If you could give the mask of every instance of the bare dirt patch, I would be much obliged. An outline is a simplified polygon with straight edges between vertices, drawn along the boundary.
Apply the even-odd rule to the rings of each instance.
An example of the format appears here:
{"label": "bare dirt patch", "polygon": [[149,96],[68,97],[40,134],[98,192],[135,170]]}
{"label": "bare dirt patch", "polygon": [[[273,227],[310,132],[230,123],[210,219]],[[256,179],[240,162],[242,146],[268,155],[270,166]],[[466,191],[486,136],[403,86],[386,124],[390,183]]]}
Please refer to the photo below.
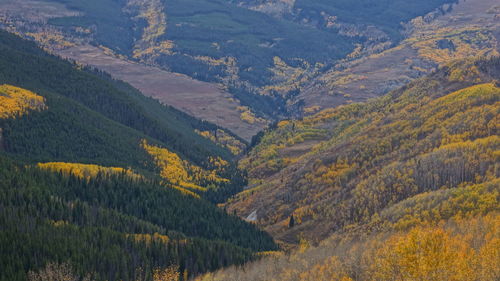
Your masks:
{"label": "bare dirt patch", "polygon": [[170,72],[154,67],[133,62],[105,54],[102,49],[89,45],[80,45],[56,52],[63,57],[69,58],[105,71],[109,73],[115,78],[128,82],[144,94],[155,98],[164,103],[175,107],[198,118],[209,121],[229,129],[245,139],[249,139],[262,129],[263,125],[258,123],[250,124],[243,122],[240,118],[240,113],[237,108],[240,104],[231,99],[231,95],[221,89],[217,85],[196,80],[184,75]]}

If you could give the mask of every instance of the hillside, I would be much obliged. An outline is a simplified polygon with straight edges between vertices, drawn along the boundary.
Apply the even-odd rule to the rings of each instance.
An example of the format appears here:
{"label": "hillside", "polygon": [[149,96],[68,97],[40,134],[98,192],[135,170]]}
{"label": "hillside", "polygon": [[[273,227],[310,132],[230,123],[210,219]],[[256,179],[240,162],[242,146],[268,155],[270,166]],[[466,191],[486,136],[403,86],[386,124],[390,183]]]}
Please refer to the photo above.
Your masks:
{"label": "hillside", "polygon": [[289,251],[268,253],[264,258],[241,267],[230,267],[198,277],[197,281],[234,280],[336,280],[340,281],[389,280],[421,280],[490,281],[499,279],[500,239],[499,123],[500,109],[500,58],[487,59],[472,59],[448,64],[426,77],[415,81],[382,97],[361,103],[325,110],[302,120],[281,121],[263,135],[260,141],[240,164],[250,171],[250,186],[225,206],[262,226],[285,246],[295,244]]}
{"label": "hillside", "polygon": [[[44,98],[44,108],[24,115],[0,120],[3,150],[14,157],[32,162],[60,162],[97,164],[106,166],[129,167],[143,172],[159,174],[160,167],[156,167],[152,158],[141,146],[141,141],[146,140],[171,152],[188,165],[196,166],[207,175],[211,171],[228,180],[223,183],[213,181],[201,175],[191,180],[193,184],[218,187],[218,193],[213,190],[204,193],[213,200],[220,200],[240,187],[244,178],[240,177],[233,162],[234,153],[240,153],[245,143],[231,133],[209,123],[195,119],[173,108],[163,105],[152,99],[144,97],[141,93],[124,83],[112,79],[103,73],[61,60],[45,53],[33,44],[2,31],[0,35],[0,84],[13,85],[27,91],[31,91]],[[219,136],[225,136],[225,142],[203,136],[201,132],[210,133],[220,131]],[[213,166],[216,161],[224,163],[224,167]]]}
{"label": "hillside", "polygon": [[209,0],[0,0],[0,281],[236,281],[500,281],[500,4],[492,0]]}
{"label": "hillside", "polygon": [[51,270],[68,271],[78,276],[88,276],[94,280],[153,280],[155,274],[172,274],[186,278],[232,264],[239,264],[257,258],[256,252],[276,249],[273,239],[267,234],[214,205],[240,190],[246,182],[242,172],[237,169],[234,159],[246,146],[230,132],[211,124],[194,118],[145,96],[124,82],[111,79],[107,74],[69,62],[48,54],[33,43],[1,30],[0,35],[0,173],[0,249],[0,280],[26,280],[27,275],[50,274]]}
{"label": "hillside", "polygon": [[0,258],[0,280],[26,280],[27,273],[41,271],[49,263],[67,263],[80,276],[90,275],[93,280],[153,280],[152,273],[154,269],[163,271],[171,266],[175,267],[174,272],[190,276],[235,264],[240,264],[256,258],[255,252],[275,249],[272,239],[254,226],[245,223],[234,216],[230,216],[208,202],[188,196],[150,180],[132,178],[126,173],[101,173],[88,178],[51,172],[13,162],[0,153],[0,226],[0,247],[2,251]]}
{"label": "hillside", "polygon": [[[406,37],[408,21],[430,13],[449,13],[451,0],[427,0],[409,5],[400,0],[352,3],[348,1],[250,1],[160,0],[148,1],[132,0],[83,2],[75,0],[37,0],[35,4],[12,4],[12,0],[3,0],[2,6],[5,11],[0,17],[1,26],[36,41],[53,52],[106,70],[115,77],[127,81],[145,93],[197,117],[227,128],[248,140],[270,121],[301,111],[303,96],[295,97],[317,83],[316,78],[329,70],[336,69],[352,59],[378,53],[395,46]],[[269,12],[287,6],[283,13]],[[190,80],[184,75],[206,82],[211,84]],[[305,107],[316,106],[306,100]],[[326,106],[339,104],[336,100]],[[354,17],[357,12],[362,17]]]}
{"label": "hillside", "polygon": [[[380,43],[389,41],[396,42],[402,39],[401,28],[401,22],[407,22],[419,16],[424,15],[434,10],[444,4],[453,3],[458,1],[446,1],[438,0],[430,1],[410,2],[402,0],[383,0],[374,2],[367,0],[363,0],[354,2],[350,1],[302,0],[289,1],[281,0],[229,0],[232,2],[244,5],[251,9],[276,16],[291,19],[295,22],[313,26],[319,29],[328,30],[334,30],[338,28],[341,32],[351,35],[363,35],[374,41],[378,39]],[[445,13],[447,6],[442,9]],[[281,13],[276,13],[277,10],[281,10]]]}
{"label": "hillside", "polygon": [[170,105],[191,115],[229,129],[247,140],[264,127],[265,123],[258,120],[246,121],[240,117],[245,111],[248,115],[248,110],[242,111],[241,103],[236,100],[218,84],[199,81],[182,74],[172,72],[154,65],[142,63],[113,52],[112,50],[87,38],[86,30],[76,28],[79,32],[63,32],[56,26],[47,24],[50,19],[79,15],[60,3],[26,0],[1,0],[0,5],[0,27],[35,41],[52,53],[78,62],[78,63],[91,66],[109,73],[116,79],[125,81],[141,91],[144,95],[152,97],[158,100],[162,103]]}
{"label": "hillside", "polygon": [[426,75],[453,60],[463,59],[471,57],[481,57],[498,56],[500,52],[500,29],[498,3],[493,0],[476,0],[474,1],[459,1],[447,8],[444,14],[440,11],[434,11],[426,15],[415,17],[405,25],[405,38],[395,45],[380,52],[361,46],[347,58],[321,74],[309,84],[304,87],[300,94],[293,98],[288,106],[298,114],[309,115],[323,109],[355,102],[362,102],[385,94],[390,91],[403,86],[413,80]]}
{"label": "hillside", "polygon": [[[465,281],[473,280],[488,281],[498,280],[500,273],[498,268],[499,256],[499,218],[498,211],[487,214],[492,209],[484,210],[482,203],[477,204],[474,200],[485,200],[498,205],[498,201],[492,201],[496,194],[498,199],[498,181],[490,184],[488,192],[477,186],[470,187],[475,191],[465,194],[458,201],[463,201],[456,206],[458,210],[466,208],[475,211],[462,215],[457,215],[452,219],[422,223],[393,231],[390,227],[379,229],[381,233],[373,233],[363,230],[353,233],[343,233],[333,236],[314,247],[304,243],[299,250],[288,254],[274,254],[255,262],[246,264],[245,267],[232,267],[196,278],[197,281],[234,280],[248,281],[271,280],[290,281],[294,280],[309,281],[321,280],[346,281],[428,280],[438,281],[442,280]],[[492,196],[472,197],[479,190],[486,193],[492,192],[495,187],[496,191]],[[463,200],[471,197],[471,201]],[[480,212],[487,213],[479,216]]]}
{"label": "hillside", "polygon": [[[245,218],[253,213],[254,219],[275,237],[285,243],[297,243],[302,238],[312,241],[320,241],[335,232],[356,224],[363,224],[396,204],[422,193],[455,188],[492,181],[498,178],[499,114],[500,89],[497,84],[500,73],[500,60],[496,58],[491,60],[470,60],[446,66],[429,76],[411,83],[383,97],[364,103],[354,104],[326,110],[302,120],[282,121],[265,133],[246,158],[240,161],[240,166],[249,172],[249,186],[228,203],[227,207]],[[289,222],[293,215],[295,226],[290,229]]]}

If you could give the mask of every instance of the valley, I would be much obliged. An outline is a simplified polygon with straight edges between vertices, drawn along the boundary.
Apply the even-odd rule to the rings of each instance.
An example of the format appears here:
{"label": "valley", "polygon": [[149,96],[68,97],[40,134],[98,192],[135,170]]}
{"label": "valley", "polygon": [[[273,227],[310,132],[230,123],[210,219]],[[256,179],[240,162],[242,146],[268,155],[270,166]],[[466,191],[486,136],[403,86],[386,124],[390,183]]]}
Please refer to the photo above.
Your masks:
{"label": "valley", "polygon": [[[335,28],[342,34],[352,29],[347,37],[368,36],[367,41],[358,43],[338,61],[326,59],[311,61],[297,57],[291,60],[276,56],[268,67],[271,81],[258,86],[243,76],[248,72],[243,70],[237,57],[212,55],[183,55],[198,60],[193,66],[201,62],[210,68],[207,72],[215,74],[218,78],[205,76],[197,78],[213,82],[205,83],[169,70],[173,69],[196,78],[199,73],[195,74],[180,68],[180,64],[171,66],[164,63],[163,56],[178,56],[174,50],[160,48],[161,42],[176,42],[171,40],[164,41],[165,36],[170,37],[166,30],[184,26],[182,22],[168,17],[158,24],[150,23],[150,28],[156,28],[159,33],[148,39],[150,43],[138,41],[132,54],[100,41],[99,31],[84,27],[68,28],[58,22],[69,18],[82,16],[77,4],[73,9],[62,8],[58,2],[21,0],[22,5],[13,5],[12,0],[3,0],[0,4],[6,12],[3,16],[4,25],[13,30],[35,39],[56,54],[105,70],[117,78],[128,82],[146,94],[197,117],[229,129],[247,140],[265,127],[270,121],[289,116],[303,116],[325,108],[362,101],[382,95],[434,70],[445,61],[476,55],[490,56],[498,54],[498,15],[494,0],[460,1],[456,4],[445,4],[442,8],[413,19],[404,26],[404,36],[394,45],[394,38],[380,30],[365,34],[362,27],[342,22],[336,22]],[[450,48],[440,49],[437,42],[451,42]],[[248,9],[267,13],[265,8],[256,8],[249,3]],[[129,3],[129,9],[140,7],[140,2]],[[270,1],[268,7],[288,5]],[[264,43],[273,49],[280,41]],[[213,45],[220,49],[220,43],[214,42]],[[285,13],[277,18],[286,17]]]}
{"label": "valley", "polygon": [[0,0],[0,269],[0,281],[190,281],[391,281],[500,281],[500,5],[495,0],[356,0]]}
{"label": "valley", "polygon": [[[353,75],[341,75],[338,79],[338,68],[344,69],[350,60],[378,54],[405,39],[394,31],[401,21],[407,21],[422,13],[429,13],[448,1],[428,0],[409,11],[399,2],[391,8],[399,9],[395,21],[384,22],[377,19],[370,26],[355,21],[344,3],[331,7],[339,16],[317,11],[322,4],[318,0],[306,7],[312,11],[309,15],[303,12],[302,3],[271,1],[262,5],[273,8],[287,6],[288,13],[278,16],[254,7],[251,1],[244,5],[222,0],[200,4],[191,12],[185,9],[190,3],[175,1],[153,1],[147,5],[142,1],[102,2],[98,11],[92,6],[87,7],[74,0],[39,1],[31,13],[13,8],[12,0],[2,0],[9,12],[4,21],[10,28],[40,42],[53,52],[92,65],[103,68],[119,79],[124,79],[145,93],[199,118],[207,120],[227,128],[248,140],[271,121],[291,116],[299,116],[318,109],[318,103],[325,107],[362,100],[384,93],[422,74],[411,67],[411,73],[401,76],[398,67],[392,71],[372,73],[374,83],[360,84],[374,64],[358,69],[345,69]],[[50,14],[52,5],[65,4],[66,15]],[[195,82],[182,75],[171,75],[158,69],[184,74],[209,83]],[[429,70],[436,65],[415,61],[415,67]],[[331,90],[338,84],[342,90],[354,82],[357,91]],[[201,95],[214,102],[202,106],[198,102]],[[46,3],[45,19],[38,18],[42,3]],[[388,2],[383,2],[377,9],[390,11]],[[263,28],[254,22],[254,18],[274,28]],[[361,93],[373,85],[377,93]],[[359,10],[368,15],[374,12],[359,6]],[[148,70],[159,72],[158,76],[147,74]],[[109,14],[113,9],[121,8],[119,13]],[[226,16],[220,15],[219,10],[227,10]],[[397,57],[393,59],[395,65],[401,64]],[[315,41],[311,46],[303,43],[308,41]],[[328,69],[335,69],[334,74],[329,74]],[[143,77],[134,76],[141,71]],[[290,12],[298,18],[287,16]],[[115,37],[120,31],[123,36]]]}
{"label": "valley", "polygon": [[47,22],[50,19],[78,15],[78,12],[72,11],[57,3],[49,3],[45,1],[17,0],[1,0],[0,5],[0,10],[5,13],[1,16],[4,25],[9,30],[22,33],[26,36],[33,37],[54,54],[76,61],[81,64],[88,65],[107,72],[116,78],[127,82],[141,91],[145,95],[153,97],[161,102],[175,107],[195,117],[217,124],[234,132],[248,141],[266,125],[266,121],[246,122],[241,117],[241,104],[225,91],[221,85],[195,80],[182,74],[166,71],[155,66],[147,65],[132,61],[123,56],[118,55],[103,46],[91,46],[86,39],[67,37],[57,29],[50,27]]}
{"label": "valley", "polygon": [[266,123],[260,122],[248,123],[240,118],[242,112],[237,108],[242,106],[218,85],[199,81],[181,74],[169,72],[153,66],[147,66],[105,53],[102,49],[89,45],[73,46],[56,52],[59,56],[73,60],[83,64],[92,66],[111,74],[115,78],[129,83],[146,95],[154,98],[161,102],[172,106],[200,119],[219,125],[230,130],[248,141],[259,131],[263,129]]}

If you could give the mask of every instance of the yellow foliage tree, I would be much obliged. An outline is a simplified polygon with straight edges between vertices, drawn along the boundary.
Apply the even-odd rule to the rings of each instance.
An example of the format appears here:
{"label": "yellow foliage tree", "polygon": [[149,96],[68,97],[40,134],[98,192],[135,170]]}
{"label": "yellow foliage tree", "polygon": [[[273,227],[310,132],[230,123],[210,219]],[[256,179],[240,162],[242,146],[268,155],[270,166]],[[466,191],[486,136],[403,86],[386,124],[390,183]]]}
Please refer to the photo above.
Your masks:
{"label": "yellow foliage tree", "polygon": [[304,272],[299,275],[299,279],[302,281],[330,280],[333,281],[350,281],[352,280],[345,271],[345,268],[336,256],[331,256],[333,257],[328,258],[324,263],[315,265],[309,270]]}
{"label": "yellow foliage tree", "polygon": [[234,137],[224,131],[225,130],[218,129],[214,131],[200,131],[195,128],[195,132],[200,135],[223,147],[224,147],[231,151],[232,154],[237,155],[241,154],[245,149],[246,145]]}
{"label": "yellow foliage tree", "polygon": [[67,175],[73,175],[83,179],[87,179],[94,178],[100,173],[106,175],[117,175],[124,174],[129,177],[133,179],[140,179],[143,177],[129,169],[125,169],[120,167],[105,167],[97,165],[91,164],[70,163],[62,162],[49,162],[47,163],[38,163],[37,167],[47,170],[57,172],[61,172]]}
{"label": "yellow foliage tree", "polygon": [[[477,268],[476,272],[478,281],[500,280],[500,238],[494,237],[495,238],[488,239],[481,249],[480,249],[477,261]],[[496,231],[499,231],[498,227]]]}
{"label": "yellow foliage tree", "polygon": [[221,159],[209,159],[209,162],[217,169],[211,170],[206,170],[198,166],[190,164],[188,161],[182,159],[175,153],[168,150],[168,149],[148,144],[146,140],[142,140],[141,146],[153,159],[156,165],[160,170],[160,177],[166,180],[166,183],[173,185],[172,187],[177,189],[184,193],[197,197],[200,197],[198,195],[190,190],[199,191],[207,191],[205,187],[200,186],[200,183],[207,182],[216,182],[214,183],[228,182],[229,180],[218,176],[217,171],[229,164]]}
{"label": "yellow foliage tree", "polygon": [[3,84],[5,85],[0,85],[0,119],[13,118],[26,114],[29,110],[36,110],[40,111],[46,109],[45,100],[44,98],[30,91],[24,89],[9,85]]}
{"label": "yellow foliage tree", "polygon": [[165,244],[169,242],[171,240],[168,236],[157,233],[152,234],[154,235],[148,234],[130,234],[126,236],[131,237],[137,242],[145,242],[148,246],[152,242],[157,242]]}
{"label": "yellow foliage tree", "polygon": [[456,237],[452,236],[443,229],[435,228],[424,228],[418,227],[406,234],[392,236],[377,252],[372,264],[370,273],[373,280],[388,281],[392,280],[405,281],[440,281],[444,280],[453,281],[462,281],[471,280],[473,269],[470,261],[474,260],[474,253],[467,243]]}
{"label": "yellow foliage tree", "polygon": [[179,270],[178,266],[171,266],[163,269],[157,268],[153,270],[153,281],[178,281],[180,276]]}

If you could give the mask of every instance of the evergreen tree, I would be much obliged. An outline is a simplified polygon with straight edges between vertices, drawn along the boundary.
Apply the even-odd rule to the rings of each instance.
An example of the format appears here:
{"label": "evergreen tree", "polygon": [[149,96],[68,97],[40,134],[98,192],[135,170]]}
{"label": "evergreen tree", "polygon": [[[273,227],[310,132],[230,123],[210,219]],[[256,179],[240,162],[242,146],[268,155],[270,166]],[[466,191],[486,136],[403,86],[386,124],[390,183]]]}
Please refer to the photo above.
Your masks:
{"label": "evergreen tree", "polygon": [[289,225],[289,228],[293,228],[295,225],[295,220],[293,214],[290,216],[288,227]]}

